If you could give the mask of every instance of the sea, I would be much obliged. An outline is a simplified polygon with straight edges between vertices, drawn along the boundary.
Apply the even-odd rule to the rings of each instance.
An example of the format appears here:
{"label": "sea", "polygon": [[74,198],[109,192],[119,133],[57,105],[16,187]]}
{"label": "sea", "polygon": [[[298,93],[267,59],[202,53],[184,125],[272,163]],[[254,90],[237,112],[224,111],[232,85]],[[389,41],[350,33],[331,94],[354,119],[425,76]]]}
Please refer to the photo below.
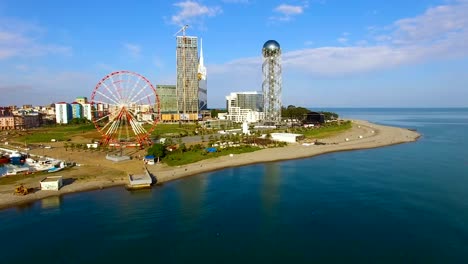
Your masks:
{"label": "sea", "polygon": [[367,120],[380,124],[416,129],[422,136],[417,142],[372,149],[332,153],[310,158],[252,165],[206,173],[167,183],[148,190],[130,192],[120,187],[49,198],[29,204],[0,211],[0,263],[265,263],[468,263],[468,108],[426,109],[382,109],[342,108],[325,110],[337,112],[342,117]]}

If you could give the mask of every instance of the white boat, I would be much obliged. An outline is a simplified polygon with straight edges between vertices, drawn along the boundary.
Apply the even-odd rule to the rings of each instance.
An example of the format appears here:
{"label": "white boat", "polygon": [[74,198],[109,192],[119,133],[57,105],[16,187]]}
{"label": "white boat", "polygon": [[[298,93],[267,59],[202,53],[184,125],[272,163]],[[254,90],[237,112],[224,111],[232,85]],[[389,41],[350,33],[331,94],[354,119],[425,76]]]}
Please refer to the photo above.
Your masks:
{"label": "white boat", "polygon": [[58,167],[57,166],[53,166],[53,167],[47,170],[50,173],[56,172],[61,170],[65,168],[65,165],[63,161],[61,162],[60,163]]}
{"label": "white boat", "polygon": [[26,174],[30,172],[30,168],[28,167],[19,167],[21,168],[16,168],[8,169],[6,173],[4,174],[7,175],[15,175],[22,174],[22,173]]}
{"label": "white boat", "polygon": [[56,172],[64,169],[62,168],[64,167],[53,167],[49,169],[46,171],[50,173]]}

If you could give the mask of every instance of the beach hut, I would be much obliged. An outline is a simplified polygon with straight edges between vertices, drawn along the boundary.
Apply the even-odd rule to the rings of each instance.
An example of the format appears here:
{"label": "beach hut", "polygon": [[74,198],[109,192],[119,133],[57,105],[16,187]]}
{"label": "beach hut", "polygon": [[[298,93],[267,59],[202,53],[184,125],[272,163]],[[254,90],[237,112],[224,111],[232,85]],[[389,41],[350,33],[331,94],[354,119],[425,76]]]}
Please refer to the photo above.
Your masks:
{"label": "beach hut", "polygon": [[144,157],[144,163],[150,165],[154,165],[155,163],[155,156],[153,155],[148,155]]}
{"label": "beach hut", "polygon": [[49,176],[51,177],[47,177],[40,181],[41,190],[51,190],[58,191],[63,185],[63,181],[62,176]]}

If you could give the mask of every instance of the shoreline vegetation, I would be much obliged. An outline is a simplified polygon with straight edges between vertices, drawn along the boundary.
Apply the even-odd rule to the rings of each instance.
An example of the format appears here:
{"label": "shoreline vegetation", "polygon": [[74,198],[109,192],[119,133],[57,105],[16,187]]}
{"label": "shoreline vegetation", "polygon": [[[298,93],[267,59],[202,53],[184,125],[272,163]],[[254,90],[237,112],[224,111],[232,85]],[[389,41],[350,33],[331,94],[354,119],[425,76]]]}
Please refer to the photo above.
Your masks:
{"label": "shoreline vegetation", "polygon": [[[415,141],[421,136],[417,132],[404,128],[379,125],[360,120],[352,120],[350,129],[328,133],[326,137],[317,136],[323,144],[315,145],[305,142],[301,142],[277,148],[262,148],[258,150],[236,154],[236,152],[183,165],[170,166],[166,164],[147,165],[146,167],[157,180],[156,185],[175,180],[185,177],[223,169],[260,163],[280,161],[305,158],[328,153],[335,152],[375,148]],[[49,175],[45,174],[30,175],[25,178],[19,175],[8,179],[2,179],[0,186],[0,209],[31,203],[49,197],[119,186],[124,186],[128,183],[127,174],[142,174],[145,165],[141,159],[136,159],[119,162],[114,162],[105,159],[106,153],[65,150],[62,143],[61,147],[44,148],[30,151],[31,154],[42,155],[65,160],[72,160],[80,165],[52,174],[63,176],[65,185],[58,191],[49,191],[39,190],[39,181]],[[13,191],[20,183],[29,188],[35,188],[36,192],[23,196],[14,195]],[[144,151],[135,150],[133,156],[140,156],[145,155]],[[83,134],[84,138],[89,140],[89,136]]]}

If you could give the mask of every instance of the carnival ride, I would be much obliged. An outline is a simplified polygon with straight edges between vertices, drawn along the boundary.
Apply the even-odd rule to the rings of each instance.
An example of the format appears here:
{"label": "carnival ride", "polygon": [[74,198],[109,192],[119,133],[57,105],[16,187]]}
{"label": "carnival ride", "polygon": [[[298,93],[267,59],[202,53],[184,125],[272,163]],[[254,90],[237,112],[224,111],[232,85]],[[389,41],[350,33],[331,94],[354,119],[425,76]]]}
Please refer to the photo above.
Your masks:
{"label": "carnival ride", "polygon": [[102,79],[96,86],[91,96],[91,112],[92,120],[96,128],[102,134],[101,144],[122,148],[131,146],[138,147],[152,144],[150,136],[156,125],[160,116],[160,105],[158,96],[155,87],[143,76],[137,73],[129,71],[117,71],[109,74]]}

